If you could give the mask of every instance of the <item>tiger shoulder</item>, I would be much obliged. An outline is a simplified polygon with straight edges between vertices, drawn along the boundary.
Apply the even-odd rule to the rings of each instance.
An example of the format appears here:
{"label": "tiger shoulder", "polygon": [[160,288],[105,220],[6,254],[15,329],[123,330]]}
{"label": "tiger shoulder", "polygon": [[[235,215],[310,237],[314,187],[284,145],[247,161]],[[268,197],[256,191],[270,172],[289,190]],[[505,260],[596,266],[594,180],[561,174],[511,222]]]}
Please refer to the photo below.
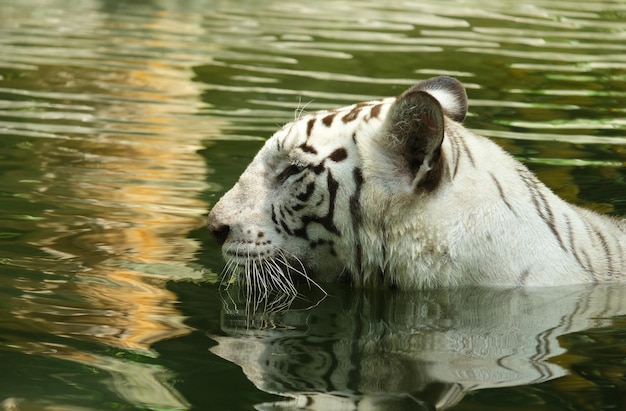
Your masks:
{"label": "tiger shoulder", "polygon": [[420,82],[397,96],[304,115],[283,127],[269,138],[233,187],[216,203],[209,216],[209,227],[222,248],[226,263],[226,277],[272,289],[290,288],[296,280],[330,281],[347,280],[359,286],[390,286],[408,289],[466,285],[511,286],[546,286],[626,280],[626,219],[599,214],[566,202],[544,185],[528,168],[490,140],[466,129],[462,124],[468,110],[465,88],[455,79],[443,76]]}

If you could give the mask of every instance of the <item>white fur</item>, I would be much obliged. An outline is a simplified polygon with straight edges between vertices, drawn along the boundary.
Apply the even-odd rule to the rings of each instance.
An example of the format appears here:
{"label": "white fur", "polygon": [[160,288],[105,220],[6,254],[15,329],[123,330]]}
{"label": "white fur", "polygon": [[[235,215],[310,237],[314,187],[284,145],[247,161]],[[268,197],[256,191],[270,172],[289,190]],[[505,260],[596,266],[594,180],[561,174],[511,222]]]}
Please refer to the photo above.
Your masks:
{"label": "white fur", "polygon": [[[371,103],[360,111],[356,120],[345,123],[339,120],[356,106],[339,109],[331,127],[321,126],[321,119],[333,112],[313,113],[286,126],[270,138],[234,187],[220,200],[211,213],[211,226],[228,224],[230,233],[224,248],[237,244],[239,257],[227,256],[228,260],[248,260],[260,253],[270,255],[276,250],[285,250],[298,258],[316,279],[333,280],[347,272],[355,284],[364,286],[395,285],[401,288],[420,288],[474,284],[483,285],[524,285],[541,286],[622,280],[626,278],[626,223],[566,203],[542,184],[520,163],[490,140],[473,134],[456,122],[445,116],[445,134],[441,148],[443,167],[440,181],[435,190],[419,190],[420,185],[433,168],[433,153],[428,153],[414,176],[407,173],[399,155],[398,142],[390,141],[391,115],[395,98]],[[295,189],[289,181],[277,184],[276,177],[288,164],[295,162],[305,166],[323,163],[339,185],[335,206],[334,222],[341,235],[332,234],[319,225],[313,223],[306,228],[309,240],[331,240],[332,246],[311,246],[311,242],[275,231],[271,216],[272,206],[294,203]],[[432,81],[421,89],[437,99],[444,112],[464,114],[465,107],[458,89],[448,91]],[[355,231],[350,208],[351,197],[357,189],[354,179],[354,168],[361,169],[364,180],[359,201],[362,221]],[[326,159],[337,148],[345,148],[348,159],[336,163]],[[324,187],[327,173],[307,177],[319,187]],[[316,193],[322,212],[329,206],[322,194]],[[317,119],[311,136],[307,138],[307,126],[312,119]],[[307,152],[299,148],[305,142],[318,153]],[[259,231],[270,244],[261,245],[257,238]],[[377,116],[370,113],[377,104],[381,106]],[[362,253],[360,261],[354,256],[360,246]],[[296,216],[287,223],[297,226]]]}
{"label": "white fur", "polygon": [[[546,223],[538,214],[526,186],[520,177],[519,170],[529,171],[490,140],[475,135],[456,123],[448,120],[446,137],[443,144],[444,153],[452,153],[451,143],[453,139],[463,139],[476,158],[477,167],[473,167],[467,159],[461,159],[457,174],[453,180],[451,174],[455,165],[448,154],[443,185],[435,193],[421,194],[389,195],[390,192],[402,192],[401,187],[395,189],[379,185],[376,179],[366,175],[362,202],[365,207],[367,238],[370,242],[365,248],[372,250],[390,249],[392,253],[385,261],[381,261],[378,252],[368,253],[370,269],[354,278],[368,284],[381,266],[390,274],[390,279],[402,288],[461,285],[468,284],[495,285],[559,285],[611,280],[600,243],[590,240],[587,223],[592,223],[617,245],[615,249],[626,250],[626,232],[615,221],[566,203],[541,184],[539,188],[553,209],[556,227],[565,237],[572,231],[580,248],[584,248],[597,272],[596,278],[585,271],[571,254],[564,251]],[[378,174],[385,165],[371,140],[361,140],[360,151],[364,159],[364,170]],[[622,254],[614,254],[614,278],[623,280],[626,273],[626,257]],[[492,180],[491,174],[497,175],[511,209],[500,198],[496,184]]]}

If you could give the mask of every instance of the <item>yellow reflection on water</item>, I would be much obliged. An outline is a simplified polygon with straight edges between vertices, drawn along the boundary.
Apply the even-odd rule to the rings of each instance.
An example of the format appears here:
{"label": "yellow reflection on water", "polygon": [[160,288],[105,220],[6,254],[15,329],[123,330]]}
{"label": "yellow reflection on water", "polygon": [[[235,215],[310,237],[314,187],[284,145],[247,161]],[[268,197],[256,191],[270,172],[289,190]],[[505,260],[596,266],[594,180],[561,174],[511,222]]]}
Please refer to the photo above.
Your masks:
{"label": "yellow reflection on water", "polygon": [[[190,267],[201,244],[188,234],[204,224],[208,203],[200,197],[207,188],[207,167],[199,151],[204,148],[202,140],[218,132],[216,119],[196,116],[202,106],[199,85],[193,81],[192,67],[205,59],[201,54],[184,53],[193,34],[203,32],[199,26],[201,18],[174,19],[165,12],[141,17],[139,26],[132,18],[119,20],[93,10],[81,17],[68,8],[58,24],[76,37],[70,43],[83,53],[66,65],[58,54],[33,59],[35,82],[8,84],[15,89],[32,87],[38,92],[37,75],[45,76],[46,98],[61,103],[66,111],[51,119],[36,113],[31,122],[24,122],[23,130],[48,129],[47,139],[35,140],[30,146],[33,162],[39,164],[41,179],[33,179],[32,201],[50,205],[32,224],[47,235],[33,238],[28,243],[50,256],[44,278],[19,278],[11,285],[23,293],[11,299],[12,329],[26,332],[8,336],[3,346],[27,353],[68,360],[103,371],[108,377],[102,380],[108,389],[132,404],[165,409],[183,409],[189,405],[169,382],[174,374],[158,364],[158,353],[151,347],[157,342],[191,333],[178,306],[177,295],[166,288],[167,281],[202,277],[203,273]],[[131,356],[102,355],[101,346],[143,355],[144,361],[133,361]],[[45,270],[43,261],[25,257],[13,264]],[[79,127],[71,110],[86,112]],[[24,21],[36,14],[19,17]],[[52,82],[63,77],[64,83]]]}

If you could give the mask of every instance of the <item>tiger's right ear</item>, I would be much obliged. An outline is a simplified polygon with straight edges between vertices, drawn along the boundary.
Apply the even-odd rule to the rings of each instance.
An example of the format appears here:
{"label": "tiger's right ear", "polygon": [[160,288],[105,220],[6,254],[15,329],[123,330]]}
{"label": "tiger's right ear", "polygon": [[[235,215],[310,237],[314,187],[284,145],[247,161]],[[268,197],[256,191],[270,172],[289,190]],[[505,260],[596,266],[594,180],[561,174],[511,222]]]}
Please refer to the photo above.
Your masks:
{"label": "tiger's right ear", "polygon": [[441,146],[444,136],[444,113],[441,104],[429,93],[414,86],[398,97],[391,108],[387,120],[387,134],[386,149],[394,163],[394,168],[411,181],[411,191],[415,192],[421,190],[432,191],[439,183],[442,171],[441,152]]}

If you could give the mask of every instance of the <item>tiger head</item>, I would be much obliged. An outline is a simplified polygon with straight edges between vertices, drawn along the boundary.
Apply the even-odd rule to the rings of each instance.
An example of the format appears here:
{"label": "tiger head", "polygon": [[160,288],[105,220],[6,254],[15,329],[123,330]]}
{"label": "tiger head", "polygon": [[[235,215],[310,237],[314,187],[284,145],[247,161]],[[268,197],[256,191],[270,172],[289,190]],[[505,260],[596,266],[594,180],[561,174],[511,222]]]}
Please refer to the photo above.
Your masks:
{"label": "tiger head", "polygon": [[[226,261],[225,272],[230,279],[239,279],[267,290],[294,290],[293,279],[300,276],[308,280],[335,281],[343,277],[367,283],[367,277],[384,277],[386,259],[390,258],[384,239],[391,210],[402,203],[412,202],[438,189],[443,173],[441,146],[448,122],[463,121],[467,110],[467,99],[464,88],[457,80],[447,77],[436,77],[417,84],[397,97],[358,103],[347,107],[304,115],[278,130],[264,145],[233,187],[215,205],[209,215],[209,229],[220,244]],[[393,285],[392,277],[382,280]]]}

